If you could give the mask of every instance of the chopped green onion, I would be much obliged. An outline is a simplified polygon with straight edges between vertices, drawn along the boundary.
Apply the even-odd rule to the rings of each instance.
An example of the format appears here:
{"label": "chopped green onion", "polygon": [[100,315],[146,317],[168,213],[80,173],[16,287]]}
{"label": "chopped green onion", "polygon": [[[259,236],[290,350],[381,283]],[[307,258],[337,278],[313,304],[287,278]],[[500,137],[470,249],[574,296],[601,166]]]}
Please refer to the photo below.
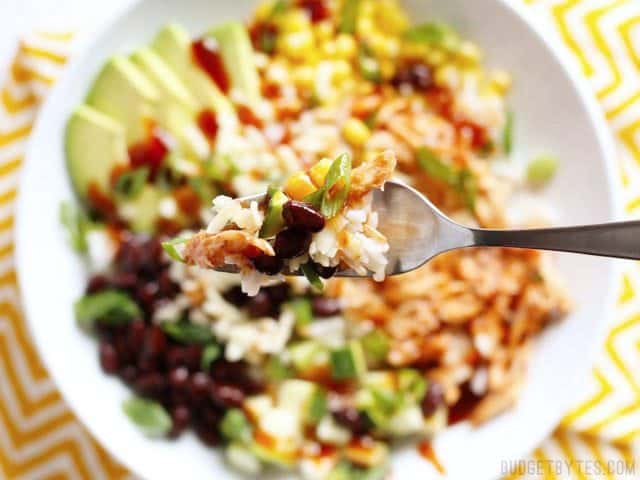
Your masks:
{"label": "chopped green onion", "polygon": [[323,199],[325,195],[325,190],[323,187],[310,194],[305,197],[303,201],[310,204],[317,210],[321,209]]}
{"label": "chopped green onion", "polygon": [[514,121],[514,114],[510,110],[507,114],[506,122],[504,128],[502,136],[502,147],[504,151],[507,155],[511,154],[513,150]]}
{"label": "chopped green onion", "polygon": [[389,337],[382,331],[378,329],[375,329],[360,338],[366,357],[370,360],[375,363],[381,362],[385,360],[389,349]]}
{"label": "chopped green onion", "polygon": [[208,204],[215,197],[216,191],[215,187],[209,182],[205,178],[199,177],[193,177],[188,180],[188,183],[203,203]]}
{"label": "chopped green onion", "polygon": [[172,419],[162,405],[156,402],[137,397],[133,397],[123,403],[123,410],[133,423],[137,425],[145,434],[151,437],[160,437],[166,435],[172,429]]}
{"label": "chopped green onion", "polygon": [[249,421],[243,411],[237,408],[233,408],[226,412],[220,424],[220,432],[229,440],[236,440],[246,442],[251,441],[252,427]]}
{"label": "chopped green onion", "polygon": [[380,83],[382,80],[382,75],[379,62],[367,46],[363,44],[358,55],[358,64],[360,73],[364,79],[376,83]]}
{"label": "chopped green onion", "polygon": [[357,20],[358,14],[359,12],[360,0],[345,0],[340,15],[340,22],[337,30],[341,33],[354,34],[356,30]]}
{"label": "chopped green onion", "polygon": [[434,152],[424,146],[418,150],[417,157],[419,165],[428,175],[445,183],[451,186],[458,186],[458,172],[452,167],[444,163],[440,158],[436,156]]}
{"label": "chopped green onion", "polygon": [[356,340],[351,340],[347,346],[332,351],[330,357],[332,377],[337,380],[344,380],[357,378],[366,372],[366,363],[362,345]]}
{"label": "chopped green onion", "polygon": [[186,243],[189,239],[187,238],[178,238],[168,241],[162,242],[162,247],[167,254],[174,260],[180,262],[185,262],[181,254],[176,247],[179,245]]}
{"label": "chopped green onion", "polygon": [[165,322],[161,325],[164,332],[173,339],[181,343],[192,344],[207,344],[215,340],[209,326],[195,324],[185,321],[180,321],[178,322]]}
{"label": "chopped green onion", "polygon": [[398,388],[404,395],[409,395],[414,402],[421,402],[427,390],[427,383],[423,375],[418,370],[406,368],[400,370],[397,372],[398,378]]}
{"label": "chopped green onion", "polygon": [[527,180],[532,184],[539,186],[549,182],[553,177],[557,171],[559,164],[558,158],[551,155],[542,155],[532,160],[527,167]]}
{"label": "chopped green onion", "polygon": [[233,160],[230,154],[223,154],[219,155],[216,155],[204,162],[204,170],[207,176],[216,181],[221,182],[227,182],[240,173],[240,170]]}
{"label": "chopped green onion", "polygon": [[83,297],[75,303],[74,308],[76,319],[79,324],[86,328],[91,328],[97,322],[104,323],[110,325],[124,325],[141,316],[141,311],[137,304],[125,292],[114,290],[106,290],[101,292],[88,295]]}
{"label": "chopped green onion", "polygon": [[289,9],[291,5],[290,0],[277,0],[274,4],[269,15],[269,18],[272,18],[285,12]]}
{"label": "chopped green onion", "polygon": [[[326,176],[324,187],[324,195],[321,207],[321,212],[325,217],[329,219],[335,216],[343,207],[346,201],[351,185],[351,159],[349,155],[345,153],[335,159],[330,168]],[[342,184],[337,192],[332,192],[332,189],[337,186],[338,182],[342,182]]]}
{"label": "chopped green onion", "polygon": [[219,345],[215,343],[210,343],[203,348],[201,359],[201,367],[205,372],[209,371],[211,364],[220,357],[221,349]]}
{"label": "chopped green onion", "polygon": [[126,172],[119,176],[114,187],[116,194],[128,199],[132,199],[138,196],[142,190],[149,177],[150,171],[148,167],[142,167]]}
{"label": "chopped green onion", "polygon": [[309,407],[307,421],[313,424],[318,423],[325,415],[327,411],[327,399],[326,392],[322,389],[318,387],[315,392],[311,400]]}
{"label": "chopped green onion", "polygon": [[296,326],[304,326],[309,324],[313,321],[313,316],[311,304],[310,300],[306,298],[298,298],[288,303],[289,307],[293,313],[296,321]]}
{"label": "chopped green onion", "polygon": [[300,267],[300,269],[311,285],[315,289],[321,292],[324,288],[324,284],[322,280],[314,268],[312,263],[308,262]]}
{"label": "chopped green onion", "polygon": [[270,188],[269,201],[263,223],[260,232],[260,238],[270,238],[275,236],[285,227],[285,222],[282,215],[284,206],[290,199],[280,190],[274,190]]}
{"label": "chopped green onion", "polygon": [[445,24],[436,22],[428,22],[408,29],[404,34],[404,38],[408,41],[446,48],[450,49],[457,45],[457,36],[451,27]]}
{"label": "chopped green onion", "polygon": [[458,192],[462,195],[465,204],[469,210],[474,211],[475,209],[477,194],[477,183],[475,177],[467,168],[460,170],[457,188]]}
{"label": "chopped green onion", "polygon": [[292,370],[277,356],[271,356],[265,367],[265,373],[268,379],[275,382],[279,381],[284,380],[293,376]]}
{"label": "chopped green onion", "polygon": [[80,253],[85,253],[88,248],[86,236],[90,225],[89,219],[83,210],[75,204],[67,202],[63,202],[60,206],[60,222],[67,229],[68,238],[73,249]]}

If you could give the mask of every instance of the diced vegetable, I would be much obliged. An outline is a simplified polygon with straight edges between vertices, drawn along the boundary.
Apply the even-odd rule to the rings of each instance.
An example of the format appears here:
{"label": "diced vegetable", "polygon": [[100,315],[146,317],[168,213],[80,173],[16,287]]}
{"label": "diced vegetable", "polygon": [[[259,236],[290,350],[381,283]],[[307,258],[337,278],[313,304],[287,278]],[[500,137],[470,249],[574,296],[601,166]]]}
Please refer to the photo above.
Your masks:
{"label": "diced vegetable", "polygon": [[150,173],[149,167],[141,167],[121,174],[117,179],[114,189],[117,195],[129,199],[137,197],[141,193]]}
{"label": "diced vegetable", "polygon": [[406,368],[400,370],[397,372],[398,382],[398,388],[405,396],[409,396],[413,401],[418,402],[422,401],[427,389],[427,382],[423,375],[418,371],[413,369]]}
{"label": "diced vegetable", "polygon": [[286,182],[285,187],[285,193],[294,200],[303,200],[307,201],[306,198],[316,192],[316,188],[306,173],[302,172],[298,172],[290,177]]}
{"label": "diced vegetable", "polygon": [[355,33],[360,3],[360,0],[345,0],[340,14],[340,22],[338,28],[338,32],[343,33],[354,34]]}
{"label": "diced vegetable", "polygon": [[91,328],[97,322],[113,325],[121,325],[126,324],[141,316],[141,311],[137,304],[125,292],[114,290],[107,290],[98,293],[87,295],[83,297],[75,303],[74,307],[76,319],[80,325],[86,328]]}
{"label": "diced vegetable", "polygon": [[90,223],[88,218],[84,211],[75,204],[67,202],[63,202],[60,206],[60,221],[67,231],[68,238],[73,249],[80,253],[86,253],[88,248],[86,236]]}
{"label": "diced vegetable", "polygon": [[467,168],[457,169],[445,163],[425,146],[417,151],[417,158],[419,166],[431,177],[441,181],[456,189],[461,196],[465,204],[470,210],[474,210],[477,193],[477,186],[475,177]]}
{"label": "diced vegetable", "polygon": [[170,337],[176,341],[187,344],[207,344],[213,342],[214,338],[210,327],[203,325],[194,324],[186,321],[181,321],[177,322],[165,322],[161,325],[164,332]]}
{"label": "diced vegetable", "polygon": [[162,242],[162,247],[167,254],[174,260],[180,262],[184,262],[183,258],[177,247],[180,245],[184,244],[190,239],[186,238],[176,238],[169,241]]}
{"label": "diced vegetable", "polygon": [[384,332],[379,329],[375,329],[363,336],[360,340],[362,344],[367,360],[374,364],[382,362],[386,359],[387,354],[389,350],[389,338]]}
{"label": "diced vegetable", "polygon": [[550,181],[557,171],[559,164],[558,158],[551,155],[542,155],[532,160],[527,167],[527,180],[532,184],[538,186],[542,185]]}
{"label": "diced vegetable", "polygon": [[313,320],[313,315],[311,303],[308,298],[298,298],[288,303],[287,305],[292,311],[295,317],[297,327],[298,326],[304,326],[310,324]]}
{"label": "diced vegetable", "polygon": [[134,423],[147,435],[151,437],[160,437],[165,435],[172,429],[172,422],[171,418],[165,409],[159,403],[138,397],[133,397],[123,403],[123,409],[125,413],[130,419]]}
{"label": "diced vegetable", "polygon": [[201,368],[205,371],[209,371],[211,365],[214,361],[218,359],[221,353],[221,349],[219,345],[214,343],[212,343],[205,346],[202,352],[201,361]]}
{"label": "diced vegetable", "polygon": [[331,363],[332,375],[334,379],[341,380],[353,379],[362,376],[366,371],[366,362],[362,346],[358,340],[351,340],[348,345],[344,347],[331,352]]}
{"label": "diced vegetable", "polygon": [[276,235],[284,226],[284,220],[282,216],[283,208],[284,204],[290,199],[280,190],[276,189],[270,192],[269,197],[270,197],[263,224],[260,233],[260,238],[270,238]]}
{"label": "diced vegetable", "polygon": [[409,41],[440,47],[449,48],[453,48],[457,43],[457,35],[448,25],[436,22],[428,22],[408,29],[404,34],[404,38]]}
{"label": "diced vegetable", "polygon": [[475,208],[477,193],[477,184],[475,176],[467,168],[460,170],[458,181],[456,188],[462,197],[467,208],[473,211]]}
{"label": "diced vegetable", "polygon": [[259,459],[253,454],[249,448],[237,442],[232,442],[226,449],[225,453],[228,463],[237,470],[247,475],[251,475],[253,478],[257,478],[262,471],[262,465]]}
{"label": "diced vegetable", "polygon": [[303,374],[312,372],[316,369],[324,367],[329,363],[329,352],[323,345],[315,341],[306,341],[293,344],[288,348],[288,352],[291,358],[292,364],[297,371]]}
{"label": "diced vegetable", "polygon": [[376,57],[372,53],[364,44],[358,53],[358,62],[360,73],[364,79],[374,83],[380,83],[382,80],[382,74],[380,64]]}
{"label": "diced vegetable", "polygon": [[312,262],[307,263],[302,265],[300,269],[313,288],[320,293],[324,288],[324,284],[321,279],[319,275],[314,268]]}
{"label": "diced vegetable", "polygon": [[507,155],[511,154],[513,150],[514,119],[514,114],[511,111],[507,113],[506,121],[502,136],[502,147],[504,151]]}
{"label": "diced vegetable", "polygon": [[283,362],[278,356],[272,356],[268,361],[265,367],[265,373],[268,380],[275,382],[283,380],[292,377],[293,373],[290,367]]}
{"label": "diced vegetable", "polygon": [[312,382],[298,379],[291,379],[283,382],[278,391],[278,403],[279,407],[284,408],[296,414],[299,414],[304,423],[309,424],[315,424],[323,417],[326,412],[326,394],[319,386]]}
{"label": "diced vegetable", "polygon": [[252,426],[242,410],[235,408],[236,409],[231,409],[226,412],[220,424],[220,430],[225,437],[230,440],[234,440],[244,442],[250,442],[252,435]]}

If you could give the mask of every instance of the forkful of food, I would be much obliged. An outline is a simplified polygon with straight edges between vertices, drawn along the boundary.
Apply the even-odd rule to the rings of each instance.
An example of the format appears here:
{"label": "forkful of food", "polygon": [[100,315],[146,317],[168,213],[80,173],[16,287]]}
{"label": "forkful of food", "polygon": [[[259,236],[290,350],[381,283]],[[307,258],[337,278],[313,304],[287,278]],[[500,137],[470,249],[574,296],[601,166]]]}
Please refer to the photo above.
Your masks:
{"label": "forkful of food", "polygon": [[206,229],[189,237],[176,239],[162,244],[173,259],[204,268],[240,274],[244,292],[255,296],[261,287],[281,280],[283,275],[304,275],[315,289],[322,289],[324,279],[334,277],[370,277],[379,282],[387,276],[410,272],[436,256],[451,250],[472,247],[504,247],[548,250],[640,260],[640,221],[622,222],[570,227],[512,230],[497,230],[466,227],[448,218],[422,194],[409,186],[392,179],[396,165],[394,153],[389,151],[367,158],[353,169],[348,153],[333,160],[326,158],[313,165],[308,171],[296,173],[286,181],[282,189],[272,187],[264,194],[236,199],[220,196],[213,200],[214,217]]}

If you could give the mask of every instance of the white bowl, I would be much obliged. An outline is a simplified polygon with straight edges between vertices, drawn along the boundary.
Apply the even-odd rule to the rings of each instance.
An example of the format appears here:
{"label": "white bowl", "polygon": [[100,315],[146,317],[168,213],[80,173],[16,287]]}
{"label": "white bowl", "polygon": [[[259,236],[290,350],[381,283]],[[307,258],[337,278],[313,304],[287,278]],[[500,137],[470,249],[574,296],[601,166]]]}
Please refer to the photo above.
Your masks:
{"label": "white bowl", "polygon": [[[111,53],[128,51],[149,41],[160,26],[169,21],[180,22],[195,34],[228,19],[247,18],[253,1],[184,0],[179,2],[142,0],[115,18],[74,61],[60,81],[40,115],[23,172],[17,222],[17,264],[26,312],[40,353],[67,402],[92,433],[114,456],[139,475],[153,480],[182,478],[186,473],[190,479],[234,477],[217,456],[190,435],[176,442],[149,440],[142,436],[121,412],[120,404],[130,393],[119,381],[100,372],[95,341],[79,331],[73,319],[72,303],[82,292],[86,276],[81,262],[70,249],[58,221],[58,204],[73,197],[66,173],[63,146],[63,128],[72,108],[81,102],[97,70]],[[612,145],[597,106],[569,70],[555,46],[544,41],[552,36],[541,31],[514,3],[503,0],[411,0],[405,2],[415,22],[435,17],[452,23],[467,37],[478,42],[486,52],[490,64],[503,66],[514,74],[516,89],[511,99],[517,120],[517,157],[522,160],[542,151],[555,152],[562,161],[560,171],[550,187],[541,192],[542,199],[558,208],[561,224],[598,222],[613,219],[618,212],[613,191]],[[517,408],[476,430],[461,424],[438,437],[434,447],[447,472],[447,478],[480,480],[496,477],[507,462],[528,453],[551,432],[578,392],[580,381],[589,372],[594,351],[599,345],[606,321],[612,311],[615,264],[608,260],[560,254],[557,259],[578,308],[561,324],[546,332],[537,347],[526,386]],[[435,470],[410,447],[394,453],[393,465],[399,479],[420,479],[437,477]]]}

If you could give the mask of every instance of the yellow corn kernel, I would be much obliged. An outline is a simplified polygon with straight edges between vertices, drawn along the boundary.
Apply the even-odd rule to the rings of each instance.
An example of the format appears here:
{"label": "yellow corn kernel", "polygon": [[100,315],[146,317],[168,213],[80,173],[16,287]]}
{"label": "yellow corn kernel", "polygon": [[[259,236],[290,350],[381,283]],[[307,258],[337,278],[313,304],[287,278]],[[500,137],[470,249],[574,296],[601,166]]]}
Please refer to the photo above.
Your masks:
{"label": "yellow corn kernel", "polygon": [[395,61],[388,59],[382,59],[379,63],[380,72],[383,78],[383,79],[387,80],[392,79],[395,74],[396,68]]}
{"label": "yellow corn kernel", "polygon": [[439,66],[445,63],[447,59],[447,54],[443,51],[439,49],[431,49],[426,55],[426,59],[429,64],[433,66]]}
{"label": "yellow corn kernel", "polygon": [[451,87],[455,86],[458,82],[459,77],[457,68],[451,64],[447,64],[437,68],[434,77],[435,82],[438,86],[443,87]]}
{"label": "yellow corn kernel", "polygon": [[491,85],[495,90],[496,92],[503,95],[507,93],[511,89],[512,83],[512,79],[511,75],[507,72],[503,70],[497,70],[491,73],[490,80]]}
{"label": "yellow corn kernel", "polygon": [[332,82],[336,85],[340,85],[344,81],[351,77],[353,73],[352,68],[350,63],[345,60],[337,60],[333,62],[333,69]]}
{"label": "yellow corn kernel", "polygon": [[402,42],[400,48],[399,54],[404,57],[409,58],[425,58],[430,50],[427,45],[415,42]]}
{"label": "yellow corn kernel", "polygon": [[480,48],[472,42],[465,41],[460,44],[457,49],[456,52],[462,60],[467,62],[473,64],[480,62],[482,55]]}
{"label": "yellow corn kernel", "polygon": [[384,58],[390,58],[395,56],[398,54],[400,47],[399,42],[396,38],[377,33],[371,35],[367,40],[367,42],[372,51],[379,57]]}
{"label": "yellow corn kernel", "polygon": [[355,57],[357,53],[357,45],[356,41],[352,35],[348,34],[339,34],[336,38],[335,43],[336,51],[336,55],[340,58],[347,59],[351,59]]}
{"label": "yellow corn kernel", "polygon": [[373,21],[371,18],[361,15],[358,19],[356,28],[358,35],[362,38],[366,38],[368,39],[371,35],[376,33],[375,30],[375,26]]}
{"label": "yellow corn kernel", "polygon": [[320,49],[323,55],[326,57],[332,58],[336,56],[337,48],[336,50],[336,45],[334,41],[329,40],[322,43]]}
{"label": "yellow corn kernel", "polygon": [[329,21],[324,21],[320,22],[313,26],[314,33],[316,40],[320,43],[329,40],[333,37],[334,33],[334,29],[333,24]]}
{"label": "yellow corn kernel", "polygon": [[293,71],[292,76],[294,83],[300,88],[312,88],[314,84],[315,76],[315,70],[312,66],[304,65],[297,68]]}
{"label": "yellow corn kernel", "polygon": [[311,23],[307,15],[302,10],[296,9],[291,9],[276,18],[277,25],[282,32],[293,32],[308,31],[311,27]]}
{"label": "yellow corn kernel", "polygon": [[345,122],[342,129],[342,133],[347,142],[356,147],[360,147],[364,145],[371,136],[371,131],[363,121],[357,118],[353,117]]}
{"label": "yellow corn kernel", "polygon": [[374,15],[376,23],[382,30],[391,35],[401,35],[408,27],[410,22],[396,0],[380,0],[376,2]]}
{"label": "yellow corn kernel", "polygon": [[293,32],[281,36],[278,44],[279,50],[282,54],[293,60],[304,60],[309,52],[314,48],[314,41],[312,33],[308,30],[305,31]]}
{"label": "yellow corn kernel", "polygon": [[330,168],[332,163],[331,159],[327,158],[323,158],[323,159],[316,163],[309,171],[309,176],[316,187],[323,185],[327,174]]}
{"label": "yellow corn kernel", "polygon": [[260,2],[255,11],[254,15],[257,20],[266,20],[270,16],[274,6],[275,2],[274,0],[269,0]]}
{"label": "yellow corn kernel", "polygon": [[286,182],[284,190],[287,195],[292,199],[301,201],[307,196],[316,191],[316,188],[307,174],[303,172],[298,172],[290,177]]}

